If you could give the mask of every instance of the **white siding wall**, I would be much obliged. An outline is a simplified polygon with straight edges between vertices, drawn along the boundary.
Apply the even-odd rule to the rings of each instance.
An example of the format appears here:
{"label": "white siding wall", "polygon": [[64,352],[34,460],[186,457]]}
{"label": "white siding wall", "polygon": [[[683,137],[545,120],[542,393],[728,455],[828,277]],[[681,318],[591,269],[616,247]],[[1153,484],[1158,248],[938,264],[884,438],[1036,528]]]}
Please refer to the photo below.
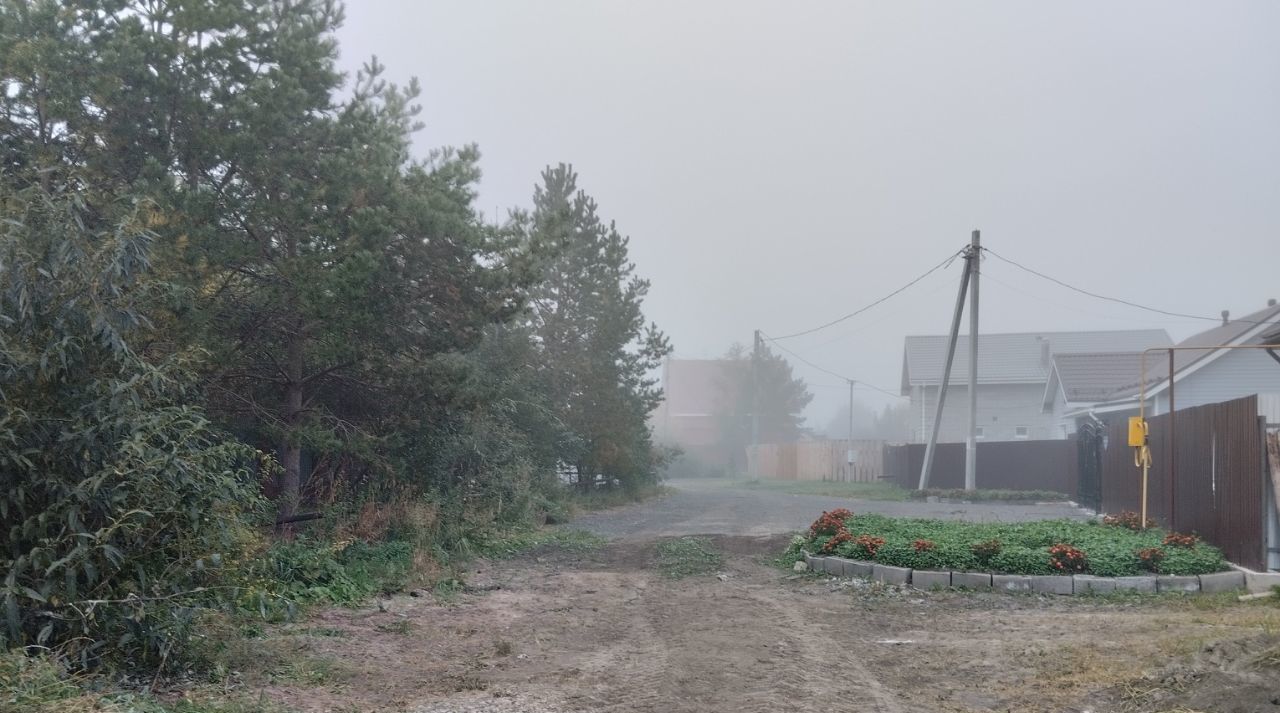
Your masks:
{"label": "white siding wall", "polygon": [[[1262,350],[1230,350],[1206,366],[1177,381],[1175,385],[1174,401],[1178,409],[1226,401],[1260,393],[1280,393],[1280,364]],[[1167,393],[1163,391],[1156,397],[1156,413],[1167,413],[1168,407]]]}
{"label": "white siding wall", "polygon": [[[992,441],[1015,440],[1016,429],[1020,426],[1027,427],[1027,438],[1031,440],[1054,439],[1066,437],[1053,413],[1042,413],[1044,385],[1020,384],[1016,385],[980,385],[978,395],[978,423],[983,429],[983,440]],[[942,423],[939,434],[939,442],[964,442],[968,435],[968,389],[964,386],[948,388]],[[915,442],[927,442],[933,421],[939,387],[912,388],[913,438]]]}

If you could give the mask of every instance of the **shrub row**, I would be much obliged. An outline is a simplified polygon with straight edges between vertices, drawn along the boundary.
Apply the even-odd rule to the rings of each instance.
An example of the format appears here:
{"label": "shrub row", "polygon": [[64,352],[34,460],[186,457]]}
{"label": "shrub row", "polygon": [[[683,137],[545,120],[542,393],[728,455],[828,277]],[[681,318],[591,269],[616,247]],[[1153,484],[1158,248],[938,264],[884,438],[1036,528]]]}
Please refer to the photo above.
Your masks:
{"label": "shrub row", "polygon": [[[813,553],[823,552],[890,565],[918,569],[977,570],[1011,574],[1040,575],[1085,572],[1100,576],[1130,576],[1153,572],[1177,575],[1207,574],[1229,568],[1220,550],[1189,537],[1166,537],[1172,534],[1160,529],[1135,530],[1104,525],[1096,521],[1049,520],[1019,523],[971,523],[924,519],[893,518],[876,514],[853,515],[839,512],[842,527],[834,528],[832,513],[824,513],[804,539],[802,547]],[[1152,558],[1151,549],[1161,553]]]}

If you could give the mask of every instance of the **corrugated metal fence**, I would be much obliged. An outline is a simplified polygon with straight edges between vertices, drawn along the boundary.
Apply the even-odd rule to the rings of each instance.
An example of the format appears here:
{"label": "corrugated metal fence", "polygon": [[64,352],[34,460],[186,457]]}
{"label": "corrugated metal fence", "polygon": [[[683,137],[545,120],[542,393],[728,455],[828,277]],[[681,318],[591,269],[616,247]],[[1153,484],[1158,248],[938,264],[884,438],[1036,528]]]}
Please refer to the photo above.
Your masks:
{"label": "corrugated metal fence", "polygon": [[[985,442],[978,443],[976,483],[979,489],[1046,490],[1076,496],[1078,479],[1077,448],[1074,440],[1029,440],[1025,441]],[[885,477],[904,488],[915,489],[918,484],[926,446],[922,444],[905,444],[885,447]],[[965,446],[962,442],[937,444],[929,488],[964,488]]]}
{"label": "corrugated metal fence", "polygon": [[[748,477],[789,480],[845,481],[850,482],[873,482],[879,480],[883,472],[883,442],[878,440],[809,441],[777,444],[763,444],[747,447]],[[847,452],[852,444],[854,464],[847,464]]]}
{"label": "corrugated metal fence", "polygon": [[[1148,514],[1170,530],[1195,533],[1223,550],[1229,560],[1253,569],[1264,569],[1264,469],[1266,454],[1256,396],[1176,411],[1172,431],[1168,414],[1148,419],[1152,460],[1148,489]],[[1133,449],[1127,446],[1127,424],[1122,421],[1110,424],[1102,471],[1102,509],[1109,513],[1140,510],[1141,470],[1135,466]]]}

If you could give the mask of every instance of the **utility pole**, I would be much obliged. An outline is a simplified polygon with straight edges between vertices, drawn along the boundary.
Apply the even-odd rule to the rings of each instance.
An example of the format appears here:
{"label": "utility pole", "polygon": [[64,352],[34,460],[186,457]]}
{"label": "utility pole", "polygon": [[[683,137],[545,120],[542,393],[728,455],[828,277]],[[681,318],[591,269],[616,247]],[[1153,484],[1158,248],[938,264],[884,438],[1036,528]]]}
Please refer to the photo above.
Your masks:
{"label": "utility pole", "polygon": [[[949,380],[957,342],[959,329],[964,307],[966,292],[969,284],[974,256],[970,247],[965,254],[966,265],[963,272],[955,306],[944,367],[938,397],[933,427],[926,449],[918,486],[922,490],[927,488],[931,471]],[[927,387],[922,387],[922,394],[927,394]]]}
{"label": "utility pole", "polygon": [[846,480],[853,480],[852,467],[854,464],[854,447],[853,443],[854,423],[854,390],[855,380],[848,378],[849,394],[848,441],[846,451]]}
{"label": "utility pole", "polygon": [[848,430],[848,439],[850,443],[850,447],[852,447],[854,424],[853,408],[854,406],[854,390],[855,380],[849,378],[848,382],[849,390],[849,407]]}
{"label": "utility pole", "polygon": [[977,405],[979,322],[979,279],[981,254],[980,231],[972,230],[968,268],[970,275],[970,322],[968,392],[969,402],[969,432],[967,440],[965,472],[965,490],[976,490],[977,420]]}
{"label": "utility pole", "polygon": [[759,444],[759,413],[760,409],[759,376],[762,344],[761,333],[757,328],[754,333],[752,360],[752,428],[751,442],[753,446]]}

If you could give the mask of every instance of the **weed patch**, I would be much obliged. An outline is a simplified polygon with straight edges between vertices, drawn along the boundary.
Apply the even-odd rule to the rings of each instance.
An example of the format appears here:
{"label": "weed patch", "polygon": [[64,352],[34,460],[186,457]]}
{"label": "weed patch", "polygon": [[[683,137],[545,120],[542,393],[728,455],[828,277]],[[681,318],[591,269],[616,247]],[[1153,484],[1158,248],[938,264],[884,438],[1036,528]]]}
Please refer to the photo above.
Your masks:
{"label": "weed patch", "polygon": [[476,554],[491,559],[508,559],[523,555],[531,551],[544,548],[575,552],[588,552],[603,546],[607,541],[603,538],[583,530],[565,529],[547,529],[508,533],[479,543]]}
{"label": "weed patch", "polygon": [[401,619],[394,622],[376,625],[377,631],[381,632],[408,636],[412,631],[412,622],[406,619]]}
{"label": "weed patch", "polygon": [[710,573],[720,568],[723,558],[707,538],[683,537],[677,539],[664,541],[657,546],[658,568],[664,576],[674,579]]}

